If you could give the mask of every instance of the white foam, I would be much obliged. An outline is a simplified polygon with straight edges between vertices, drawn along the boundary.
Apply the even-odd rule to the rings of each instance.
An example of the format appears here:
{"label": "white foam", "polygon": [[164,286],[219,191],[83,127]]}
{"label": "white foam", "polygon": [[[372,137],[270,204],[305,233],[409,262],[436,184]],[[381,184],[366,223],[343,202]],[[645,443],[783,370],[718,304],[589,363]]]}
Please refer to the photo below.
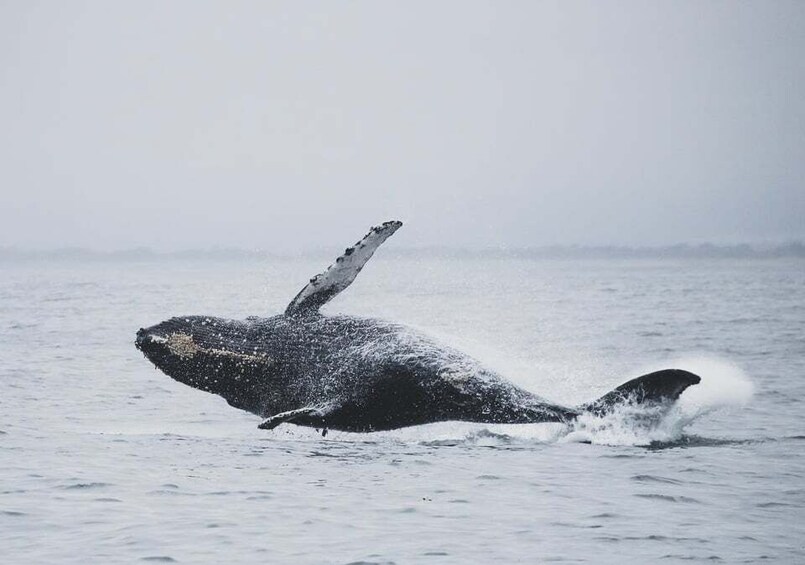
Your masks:
{"label": "white foam", "polygon": [[666,413],[653,415],[643,412],[639,406],[623,406],[602,417],[587,414],[580,417],[573,425],[569,433],[561,441],[580,441],[608,445],[645,445],[655,442],[669,442],[677,440],[681,437],[685,428],[695,420],[716,410],[733,408],[743,406],[751,399],[754,387],[746,374],[737,366],[726,360],[710,356],[688,356],[667,362],[660,366],[644,367],[641,374],[668,367],[684,369],[701,376],[701,382],[686,389],[675,404]]}

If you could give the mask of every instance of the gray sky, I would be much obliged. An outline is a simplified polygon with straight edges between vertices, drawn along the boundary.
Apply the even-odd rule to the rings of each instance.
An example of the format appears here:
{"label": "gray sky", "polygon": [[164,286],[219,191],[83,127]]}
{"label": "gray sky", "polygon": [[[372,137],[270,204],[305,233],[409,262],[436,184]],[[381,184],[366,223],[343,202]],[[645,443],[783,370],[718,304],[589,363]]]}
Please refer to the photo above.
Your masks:
{"label": "gray sky", "polygon": [[613,244],[652,245],[688,242],[776,241],[805,236],[805,1],[705,2],[234,2],[158,1],[104,2],[7,0],[0,3],[0,244],[27,247],[85,246],[101,249],[146,246],[165,249],[230,245],[284,251],[345,244],[360,237],[369,225],[394,217],[407,221],[396,245],[500,246],[519,247],[552,244]]}

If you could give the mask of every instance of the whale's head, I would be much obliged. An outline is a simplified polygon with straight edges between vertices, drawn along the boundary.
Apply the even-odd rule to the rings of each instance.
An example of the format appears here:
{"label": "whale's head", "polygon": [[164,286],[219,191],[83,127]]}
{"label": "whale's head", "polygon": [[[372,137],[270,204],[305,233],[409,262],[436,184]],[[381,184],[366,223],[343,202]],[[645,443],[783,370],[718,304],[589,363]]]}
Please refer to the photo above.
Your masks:
{"label": "whale's head", "polygon": [[158,369],[174,379],[192,387],[223,396],[231,405],[258,413],[261,400],[261,385],[271,373],[273,360],[261,350],[260,343],[254,340],[252,327],[246,322],[201,316],[174,317],[148,328],[141,328],[137,333],[135,345]]}

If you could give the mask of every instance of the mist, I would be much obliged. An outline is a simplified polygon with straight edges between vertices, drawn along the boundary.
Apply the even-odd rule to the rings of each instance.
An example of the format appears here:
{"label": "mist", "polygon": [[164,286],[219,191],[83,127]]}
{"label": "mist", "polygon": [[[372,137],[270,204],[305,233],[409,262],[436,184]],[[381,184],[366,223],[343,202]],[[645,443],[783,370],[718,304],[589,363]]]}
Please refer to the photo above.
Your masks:
{"label": "mist", "polygon": [[545,245],[668,245],[683,242],[725,243],[783,241],[805,237],[805,4],[799,2],[505,2],[284,2],[18,2],[0,5],[0,191],[0,247],[49,248],[69,246],[114,249],[145,246],[165,250],[215,246],[290,251],[352,242],[371,225],[392,218],[407,222],[393,245],[516,248]]}

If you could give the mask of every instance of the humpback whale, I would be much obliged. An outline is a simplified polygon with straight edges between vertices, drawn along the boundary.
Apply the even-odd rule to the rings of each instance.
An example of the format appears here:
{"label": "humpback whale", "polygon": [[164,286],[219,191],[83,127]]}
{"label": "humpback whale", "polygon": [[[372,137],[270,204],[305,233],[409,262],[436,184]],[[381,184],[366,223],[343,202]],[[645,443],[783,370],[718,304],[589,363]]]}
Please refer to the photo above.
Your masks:
{"label": "humpback whale", "polygon": [[556,404],[516,385],[458,350],[441,345],[422,333],[393,322],[344,315],[324,316],[319,309],[350,285],[380,245],[401,227],[401,221],[390,221],[375,227],[324,271],[311,279],[280,315],[233,320],[199,315],[175,317],[137,332],[135,346],[159,369],[179,382],[223,397],[231,406],[263,417],[260,429],[272,429],[283,423],[352,432],[373,432],[442,421],[518,424],[548,422],[571,422],[583,413],[605,414],[626,403],[662,408],[670,406],[688,386],[699,383],[699,376],[680,369],[663,370],[630,380],[597,400],[575,407]]}

